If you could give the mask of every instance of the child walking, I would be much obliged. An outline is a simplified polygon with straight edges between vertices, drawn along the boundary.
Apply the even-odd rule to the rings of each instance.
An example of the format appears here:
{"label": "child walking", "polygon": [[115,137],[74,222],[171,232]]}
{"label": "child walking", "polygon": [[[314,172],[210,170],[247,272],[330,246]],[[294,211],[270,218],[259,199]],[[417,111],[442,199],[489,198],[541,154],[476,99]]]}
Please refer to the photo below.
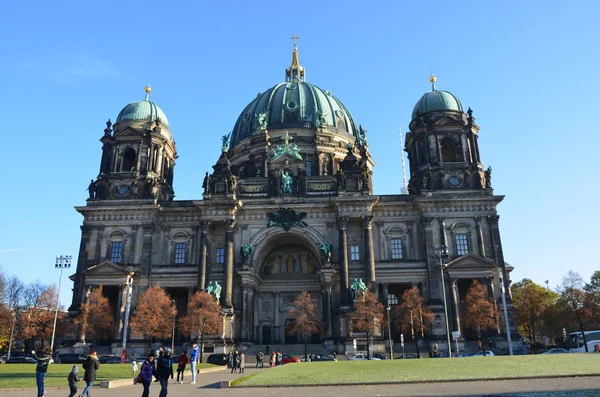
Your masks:
{"label": "child walking", "polygon": [[70,393],[68,397],[74,397],[77,393],[78,389],[77,384],[80,380],[78,376],[78,366],[74,365],[68,377],[68,382],[70,390]]}
{"label": "child walking", "polygon": [[136,361],[134,360],[132,363],[131,368],[132,374],[135,374],[138,370],[138,366]]}
{"label": "child walking", "polygon": [[[177,378],[176,383],[183,384],[184,378],[184,373],[187,362],[188,364],[188,359],[184,351],[180,355],[177,360],[178,365],[177,370]],[[180,381],[180,377],[181,375],[181,379]]]}

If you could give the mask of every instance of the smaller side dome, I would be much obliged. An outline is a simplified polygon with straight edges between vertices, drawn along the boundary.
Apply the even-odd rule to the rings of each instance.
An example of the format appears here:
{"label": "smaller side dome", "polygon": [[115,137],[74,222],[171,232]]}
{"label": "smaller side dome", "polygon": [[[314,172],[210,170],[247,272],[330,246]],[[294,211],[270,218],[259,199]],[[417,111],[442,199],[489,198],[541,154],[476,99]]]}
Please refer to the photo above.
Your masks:
{"label": "smaller side dome", "polygon": [[433,90],[426,93],[419,99],[414,108],[412,114],[412,119],[416,118],[418,111],[422,114],[427,112],[448,110],[450,111],[463,112],[463,108],[461,103],[458,98],[448,91],[438,90],[433,89]]}
{"label": "smaller side dome", "polygon": [[168,127],[168,121],[164,112],[154,103],[148,100],[144,100],[142,101],[132,102],[125,106],[119,113],[117,117],[116,123],[119,123],[123,121],[146,121],[153,122],[159,119],[161,124]]}
{"label": "smaller side dome", "polygon": [[123,108],[118,114],[116,122],[117,124],[123,121],[143,121],[154,122],[159,120],[162,125],[168,127],[168,121],[164,112],[153,102],[149,101],[149,94],[152,90],[149,84],[144,89],[146,94],[144,100],[130,103]]}

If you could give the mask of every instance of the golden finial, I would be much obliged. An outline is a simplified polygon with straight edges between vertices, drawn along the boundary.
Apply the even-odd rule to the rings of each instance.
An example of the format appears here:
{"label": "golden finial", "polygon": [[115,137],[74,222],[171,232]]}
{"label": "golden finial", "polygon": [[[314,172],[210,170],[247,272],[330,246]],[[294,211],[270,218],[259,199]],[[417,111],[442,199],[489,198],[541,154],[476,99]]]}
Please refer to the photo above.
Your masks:
{"label": "golden finial", "polygon": [[432,90],[435,90],[435,83],[437,80],[436,76],[432,73],[430,77],[429,78],[430,83],[431,81],[432,86]]}
{"label": "golden finial", "polygon": [[150,84],[149,84],[145,86],[144,90],[146,94],[145,99],[146,100],[148,100],[149,96],[149,94],[152,90]]}
{"label": "golden finial", "polygon": [[299,38],[295,33],[291,38],[294,42],[293,54],[292,59],[292,63],[290,67],[286,69],[286,81],[304,81],[304,68],[300,65],[297,47],[297,41]]}

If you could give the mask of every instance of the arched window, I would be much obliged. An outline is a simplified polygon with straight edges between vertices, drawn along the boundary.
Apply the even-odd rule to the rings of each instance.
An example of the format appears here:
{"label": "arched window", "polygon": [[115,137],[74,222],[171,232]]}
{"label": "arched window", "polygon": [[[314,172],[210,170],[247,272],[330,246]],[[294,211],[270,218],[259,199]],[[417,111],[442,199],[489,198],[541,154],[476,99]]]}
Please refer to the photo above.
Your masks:
{"label": "arched window", "polygon": [[136,152],[133,148],[129,147],[123,151],[122,156],[122,163],[121,172],[127,172],[134,171],[136,167],[137,157]]}
{"label": "arched window", "polygon": [[454,139],[450,137],[445,137],[441,142],[441,146],[442,162],[457,162],[457,144]]}

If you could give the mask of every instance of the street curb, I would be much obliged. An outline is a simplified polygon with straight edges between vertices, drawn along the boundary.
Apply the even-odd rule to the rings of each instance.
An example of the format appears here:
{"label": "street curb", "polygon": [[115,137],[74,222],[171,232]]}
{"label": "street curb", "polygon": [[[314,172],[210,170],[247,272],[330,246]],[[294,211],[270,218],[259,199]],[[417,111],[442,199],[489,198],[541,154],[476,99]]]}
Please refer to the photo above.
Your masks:
{"label": "street curb", "polygon": [[236,385],[230,387],[237,388],[280,388],[311,387],[320,387],[353,386],[386,385],[426,384],[437,383],[456,383],[467,382],[490,381],[522,380],[543,379],[547,379],[589,377],[600,377],[600,373],[595,374],[563,375],[549,375],[541,376],[519,377],[480,378],[462,379],[443,379],[415,381],[374,382],[342,383],[301,384],[289,385],[284,384],[264,385]]}
{"label": "street curb", "polygon": [[[133,378],[129,379],[128,377],[123,379],[109,380],[100,382],[100,388],[115,388],[128,386],[135,385]],[[199,369],[199,374],[215,372],[220,371],[226,369],[225,365],[214,368],[207,368]]]}

